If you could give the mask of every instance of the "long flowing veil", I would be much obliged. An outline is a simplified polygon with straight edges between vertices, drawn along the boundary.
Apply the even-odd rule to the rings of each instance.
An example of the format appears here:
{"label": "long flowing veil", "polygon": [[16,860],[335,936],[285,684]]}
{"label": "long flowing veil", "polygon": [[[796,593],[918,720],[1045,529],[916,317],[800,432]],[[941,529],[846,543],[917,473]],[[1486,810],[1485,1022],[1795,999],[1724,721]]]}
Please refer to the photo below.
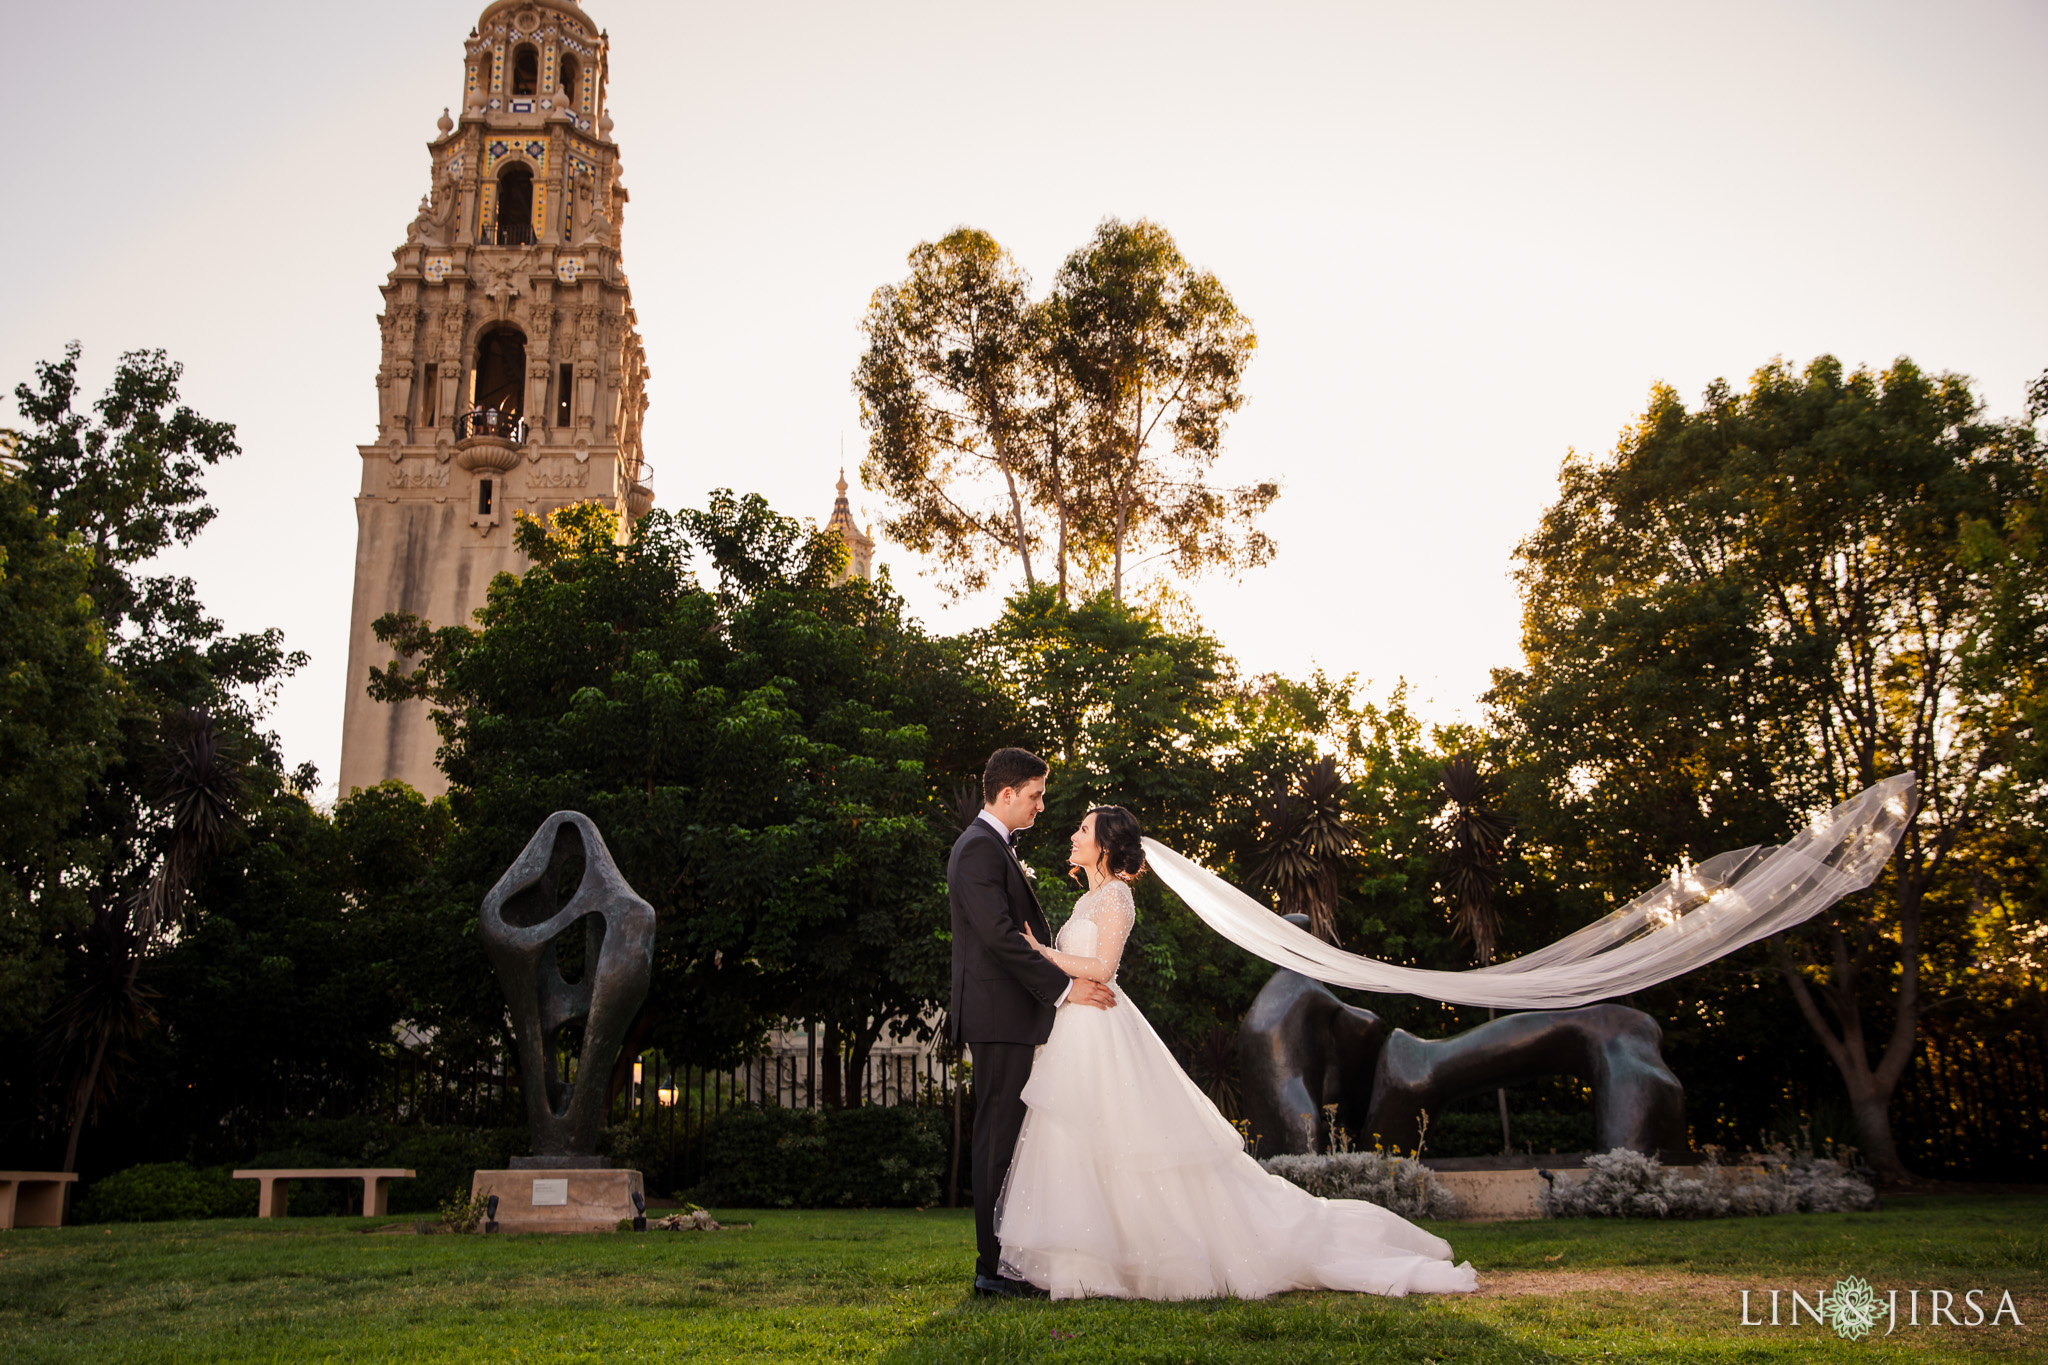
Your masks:
{"label": "long flowing veil", "polygon": [[1332,985],[1385,993],[1405,993],[1450,1003],[1523,1009],[1572,1007],[1611,998],[1665,981],[1819,914],[1844,895],[1869,887],[1892,854],[1910,822],[1917,803],[1915,774],[1906,772],[1887,779],[1816,818],[1791,841],[1775,848],[1753,847],[1715,856],[1696,866],[1681,866],[1669,879],[1596,922],[1540,950],[1487,967],[1457,972],[1407,968],[1342,950],[1308,934],[1212,873],[1148,837],[1144,842],[1150,867],[1212,930],[1269,962]]}

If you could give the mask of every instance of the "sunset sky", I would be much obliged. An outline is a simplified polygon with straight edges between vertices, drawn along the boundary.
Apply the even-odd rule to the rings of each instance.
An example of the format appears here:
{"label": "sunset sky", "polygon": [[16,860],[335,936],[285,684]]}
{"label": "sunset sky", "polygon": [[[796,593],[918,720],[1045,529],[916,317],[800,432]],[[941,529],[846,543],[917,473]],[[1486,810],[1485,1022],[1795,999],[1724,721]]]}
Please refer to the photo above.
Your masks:
{"label": "sunset sky", "polygon": [[[843,446],[851,479],[864,439],[849,382],[870,291],[902,277],[910,248],[965,223],[993,233],[1043,285],[1104,216],[1153,218],[1229,289],[1260,335],[1220,476],[1280,478],[1272,567],[1192,588],[1202,616],[1248,671],[1357,673],[1379,697],[1405,676],[1433,718],[1473,717],[1490,668],[1518,661],[1512,553],[1546,506],[1567,450],[1605,451],[1659,380],[1693,400],[1710,380],[1823,353],[1882,368],[1898,356],[1971,376],[1991,413],[2011,416],[2048,362],[2048,7],[2032,0],[1901,3],[1350,3],[722,4],[589,0],[613,40],[611,106],[630,194],[623,250],[653,374],[646,445],[661,506],[695,505],[715,485],[762,492],[782,511],[823,520]],[[460,101],[461,43],[483,6],[470,0],[148,5],[87,0],[11,11],[16,123],[26,136],[1,234],[10,268],[0,359],[7,390],[75,337],[95,396],[121,350],[161,346],[183,363],[189,403],[239,426],[245,455],[209,480],[220,518],[172,561],[231,628],[279,626],[313,663],[284,688],[273,716],[290,761],[315,760],[331,782],[338,757],[360,444],[374,437],[378,288],[424,190],[435,117]],[[995,595],[947,606],[910,553],[884,543],[879,555],[928,626],[952,632],[992,618]]]}

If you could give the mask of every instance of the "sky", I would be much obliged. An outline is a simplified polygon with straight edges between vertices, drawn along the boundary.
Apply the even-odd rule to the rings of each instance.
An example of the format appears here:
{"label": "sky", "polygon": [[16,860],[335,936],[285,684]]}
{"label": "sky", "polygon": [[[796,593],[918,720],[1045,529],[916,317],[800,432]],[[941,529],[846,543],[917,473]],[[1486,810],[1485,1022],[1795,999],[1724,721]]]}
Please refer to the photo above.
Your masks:
{"label": "sky", "polygon": [[[652,372],[646,446],[660,506],[698,505],[715,486],[762,493],[781,511],[823,521],[842,455],[854,480],[864,439],[850,382],[868,296],[904,276],[909,250],[966,223],[994,234],[1042,287],[1104,217],[1153,219],[1228,289],[1260,337],[1218,478],[1278,478],[1284,492],[1264,523],[1281,548],[1271,566],[1189,588],[1197,610],[1247,672],[1355,674],[1374,698],[1406,679],[1423,715],[1477,721],[1490,670],[1520,661],[1513,553],[1551,500],[1567,452],[1606,452],[1659,381],[1694,402],[1709,382],[1823,354],[1882,369],[1898,357],[1970,376],[1992,415],[2018,414],[2028,380],[2048,369],[2048,79],[2048,7],[2037,0],[1529,3],[797,3],[728,4],[587,0],[613,38],[610,101],[630,198],[622,248]],[[312,661],[282,688],[271,717],[290,763],[338,764],[361,443],[375,438],[378,291],[427,182],[435,117],[459,100],[463,43],[481,3],[369,0],[347,7],[208,0],[174,6],[85,0],[13,11],[11,76],[35,146],[0,226],[0,258],[14,263],[0,320],[0,379],[11,389],[75,338],[94,395],[124,350],[161,347],[183,364],[186,402],[238,426],[244,454],[208,478],[219,517],[194,545],[164,557],[232,630],[278,627]],[[949,603],[911,552],[883,541],[878,556],[928,627],[951,633],[992,620],[999,593]],[[855,487],[856,513],[878,523],[885,507]]]}

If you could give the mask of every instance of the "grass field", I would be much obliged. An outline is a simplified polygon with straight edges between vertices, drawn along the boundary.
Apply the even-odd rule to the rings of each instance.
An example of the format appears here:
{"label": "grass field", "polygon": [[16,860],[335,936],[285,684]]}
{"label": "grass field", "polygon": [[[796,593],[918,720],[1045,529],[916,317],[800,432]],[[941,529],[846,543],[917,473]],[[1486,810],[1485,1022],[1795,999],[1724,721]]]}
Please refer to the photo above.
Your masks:
{"label": "grass field", "polygon": [[[0,1233],[0,1359],[8,1362],[397,1361],[414,1362],[851,1361],[889,1364],[1028,1361],[1245,1362],[1883,1361],[2048,1360],[2048,1197],[1905,1198],[1874,1214],[1789,1216],[1703,1223],[1547,1222],[1436,1226],[1481,1272],[1479,1295],[1391,1300],[1329,1293],[1187,1304],[987,1302],[966,1294],[973,1228],[966,1212],[719,1212],[754,1226],[720,1233],[498,1237],[376,1233],[383,1220],[311,1219],[85,1227]],[[1740,1290],[1800,1289],[1809,1300],[1850,1274],[1888,1290],[1987,1288],[1986,1312],[2009,1290],[2025,1326],[1911,1328],[1848,1342],[1824,1326],[1742,1327]],[[1752,1292],[1751,1304],[1767,1316],[1768,1292]]]}

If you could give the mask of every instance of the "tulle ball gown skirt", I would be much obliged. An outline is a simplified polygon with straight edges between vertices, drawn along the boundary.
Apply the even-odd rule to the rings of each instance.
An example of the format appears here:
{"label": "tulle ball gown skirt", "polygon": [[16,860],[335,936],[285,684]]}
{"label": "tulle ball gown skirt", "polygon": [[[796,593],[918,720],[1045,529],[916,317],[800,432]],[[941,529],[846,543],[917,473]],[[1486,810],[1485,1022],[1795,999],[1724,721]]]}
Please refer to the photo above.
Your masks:
{"label": "tulle ball gown skirt", "polygon": [[1221,1297],[1258,1298],[1281,1292],[1320,1289],[1392,1295],[1473,1291],[1477,1280],[1469,1263],[1453,1265],[1450,1244],[1370,1202],[1322,1199],[1266,1172],[1243,1149],[1240,1136],[1185,1074],[1127,994],[1112,1009],[1062,1008],[1023,1093],[1028,1109],[997,1215],[1003,1272],[1047,1289],[1055,1299],[1093,1296],[1161,1300]]}

